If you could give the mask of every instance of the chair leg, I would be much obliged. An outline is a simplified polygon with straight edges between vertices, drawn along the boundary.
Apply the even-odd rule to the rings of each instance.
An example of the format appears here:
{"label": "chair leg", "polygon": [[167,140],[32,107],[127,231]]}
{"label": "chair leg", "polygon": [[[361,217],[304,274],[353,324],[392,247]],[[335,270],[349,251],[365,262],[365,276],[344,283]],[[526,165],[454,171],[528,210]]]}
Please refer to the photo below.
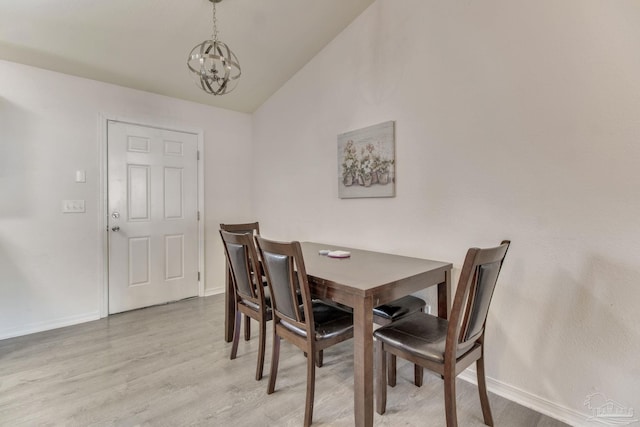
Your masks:
{"label": "chair leg", "polygon": [[385,413],[386,409],[387,387],[387,372],[391,372],[387,370],[387,356],[384,351],[382,342],[375,340],[375,364],[376,362],[375,376],[377,384],[375,393],[376,401],[376,412],[381,415]]}
{"label": "chair leg", "polygon": [[[420,387],[423,385],[424,369],[420,365],[416,364],[414,366],[414,382],[415,386]],[[421,313],[424,313],[424,308],[423,306],[420,310]]]}
{"label": "chair leg", "polygon": [[456,399],[455,382],[456,378],[455,373],[451,372],[445,372],[444,379],[444,389],[445,411],[446,423],[447,427],[457,427]]}
{"label": "chair leg", "polygon": [[[387,353],[387,357],[388,367],[387,369],[388,381],[389,386],[394,387],[396,386],[397,378],[396,374],[397,372],[397,360],[396,356],[390,353]],[[421,387],[423,383],[423,368],[418,365],[414,365],[414,383],[417,387]]]}
{"label": "chair leg", "polygon": [[244,337],[245,341],[249,341],[250,340],[251,332],[251,319],[249,316],[245,315],[244,318],[245,318],[245,322]]}
{"label": "chair leg", "polygon": [[232,341],[232,345],[230,359],[232,360],[236,358],[241,326],[241,314],[236,308],[233,337]]}
{"label": "chair leg", "polygon": [[396,356],[390,353],[386,353],[387,370],[388,380],[388,384],[391,388],[396,386],[396,381],[397,365]]}
{"label": "chair leg", "polygon": [[280,337],[274,333],[272,348],[272,355],[270,375],[267,393],[270,394],[274,393],[278,368],[279,358],[280,341]]}
{"label": "chair leg", "polygon": [[[315,363],[318,368],[322,367],[323,365],[323,350],[319,350],[321,351],[316,352]],[[303,352],[305,358],[309,357],[308,356],[307,352]]]}
{"label": "chair leg", "polygon": [[482,357],[476,361],[476,365],[478,385],[478,390],[479,392],[481,405],[483,413],[484,423],[488,426],[492,426],[494,425],[492,416],[487,392],[486,383],[484,363],[484,358]]}
{"label": "chair leg", "polygon": [[307,359],[307,383],[306,400],[305,407],[304,426],[307,427],[311,425],[312,423],[314,400],[315,380],[315,366],[316,362],[314,353],[310,352],[310,355]]}
{"label": "chair leg", "polygon": [[421,387],[423,384],[423,372],[424,368],[419,365],[415,364],[414,367],[414,383],[417,387]]}
{"label": "chair leg", "polygon": [[266,328],[266,322],[263,318],[263,320],[259,322],[259,348],[257,365],[256,374],[256,380],[261,380],[263,375],[263,371],[265,355]]}

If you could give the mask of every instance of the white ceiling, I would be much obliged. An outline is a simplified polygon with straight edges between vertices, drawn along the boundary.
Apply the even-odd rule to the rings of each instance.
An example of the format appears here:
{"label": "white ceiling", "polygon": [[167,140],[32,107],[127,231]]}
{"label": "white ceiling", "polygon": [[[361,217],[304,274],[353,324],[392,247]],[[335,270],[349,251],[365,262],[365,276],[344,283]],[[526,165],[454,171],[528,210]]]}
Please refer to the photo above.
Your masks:
{"label": "white ceiling", "polygon": [[212,2],[206,0],[0,0],[0,58],[43,68],[242,112],[253,112],[375,0],[225,0],[217,4],[219,39],[228,44],[238,58],[242,68],[242,76],[234,92],[221,96],[208,95],[196,86],[186,67],[187,56],[194,46],[212,36]]}

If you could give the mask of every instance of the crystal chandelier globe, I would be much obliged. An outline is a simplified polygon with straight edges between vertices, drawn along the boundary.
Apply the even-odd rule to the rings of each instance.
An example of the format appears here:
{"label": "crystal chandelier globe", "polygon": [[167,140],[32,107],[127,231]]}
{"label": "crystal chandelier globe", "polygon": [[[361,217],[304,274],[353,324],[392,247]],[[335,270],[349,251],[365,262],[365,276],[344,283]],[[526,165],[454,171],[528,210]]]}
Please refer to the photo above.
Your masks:
{"label": "crystal chandelier globe", "polygon": [[216,4],[223,0],[210,0],[213,6],[213,31],[211,39],[204,41],[193,48],[190,53],[187,61],[187,65],[196,83],[201,89],[210,94],[217,95],[224,95],[234,90],[241,75],[241,69],[237,57],[226,44],[218,40],[218,35],[216,13]]}

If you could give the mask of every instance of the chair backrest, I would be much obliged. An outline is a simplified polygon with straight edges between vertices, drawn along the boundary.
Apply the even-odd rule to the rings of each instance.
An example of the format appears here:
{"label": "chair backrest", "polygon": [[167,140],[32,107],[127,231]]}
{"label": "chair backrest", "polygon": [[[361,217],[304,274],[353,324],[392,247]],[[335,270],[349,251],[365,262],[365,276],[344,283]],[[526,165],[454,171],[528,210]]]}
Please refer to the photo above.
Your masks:
{"label": "chair backrest", "polygon": [[236,233],[247,233],[253,235],[254,233],[258,235],[260,234],[259,227],[259,222],[255,222],[251,223],[227,224],[220,223],[220,229],[226,231]]}
{"label": "chair backrest", "polygon": [[240,301],[249,302],[264,308],[264,291],[260,275],[253,274],[253,272],[260,271],[257,252],[253,238],[253,234],[245,233],[233,233],[220,229],[220,233],[225,251],[227,262],[233,281],[236,298]]}
{"label": "chair backrest", "polygon": [[[305,331],[307,337],[314,337],[315,335],[311,297],[300,243],[296,241],[290,242],[277,242],[257,236],[255,238],[263,264],[271,296],[274,324],[284,322],[296,329]],[[302,301],[302,307],[300,307],[300,297]]]}
{"label": "chair backrest", "polygon": [[455,352],[457,357],[473,347],[476,342],[483,337],[488,311],[502,265],[511,241],[505,240],[498,247],[484,249],[474,248],[469,249],[466,256],[460,277],[451,313],[447,339],[447,351]]}
{"label": "chair backrest", "polygon": [[253,238],[254,235],[259,235],[260,233],[259,226],[259,222],[255,222],[251,223],[244,223],[228,224],[220,223],[220,229],[229,232],[234,233],[238,233],[249,234]]}

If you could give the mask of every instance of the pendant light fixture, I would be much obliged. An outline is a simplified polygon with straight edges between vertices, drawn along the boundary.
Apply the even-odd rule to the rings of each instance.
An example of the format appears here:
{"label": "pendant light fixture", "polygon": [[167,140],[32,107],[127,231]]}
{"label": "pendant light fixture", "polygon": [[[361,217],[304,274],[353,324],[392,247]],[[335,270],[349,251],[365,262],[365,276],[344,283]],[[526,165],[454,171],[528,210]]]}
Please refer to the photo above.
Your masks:
{"label": "pendant light fixture", "polygon": [[218,35],[216,13],[216,4],[223,0],[208,0],[212,3],[213,9],[213,30],[211,40],[206,40],[194,47],[189,55],[187,62],[188,69],[192,72],[194,79],[199,87],[206,92],[215,95],[223,95],[232,91],[236,86],[241,73],[239,62],[236,56],[226,44],[218,40]]}

